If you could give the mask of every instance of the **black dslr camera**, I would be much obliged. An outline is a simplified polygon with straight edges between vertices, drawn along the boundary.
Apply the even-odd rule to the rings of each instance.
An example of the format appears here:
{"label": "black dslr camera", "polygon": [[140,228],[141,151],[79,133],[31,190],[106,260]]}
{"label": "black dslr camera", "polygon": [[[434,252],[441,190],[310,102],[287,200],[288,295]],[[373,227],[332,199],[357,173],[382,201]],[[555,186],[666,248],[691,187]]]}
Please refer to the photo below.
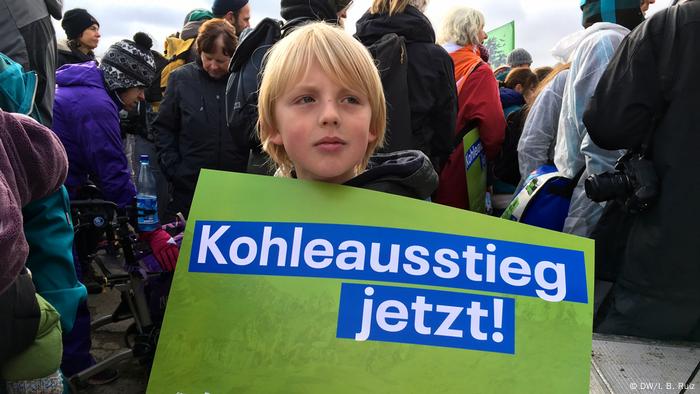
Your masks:
{"label": "black dslr camera", "polygon": [[590,176],[585,180],[585,192],[590,199],[596,202],[601,202],[613,200],[618,200],[627,211],[631,213],[643,212],[649,208],[657,198],[659,193],[659,181],[652,162],[644,158],[642,154],[630,152],[621,157],[616,164],[616,171]]}

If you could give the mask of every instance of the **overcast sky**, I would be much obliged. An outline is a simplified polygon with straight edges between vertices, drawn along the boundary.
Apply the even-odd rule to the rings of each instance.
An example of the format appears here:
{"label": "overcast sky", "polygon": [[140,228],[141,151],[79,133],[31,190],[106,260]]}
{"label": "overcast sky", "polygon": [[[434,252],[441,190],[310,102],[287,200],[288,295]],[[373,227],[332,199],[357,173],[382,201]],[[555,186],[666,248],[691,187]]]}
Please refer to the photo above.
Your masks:
{"label": "overcast sky", "polygon": [[[452,7],[458,4],[472,7],[484,12],[487,31],[514,20],[516,28],[516,46],[525,48],[532,54],[535,66],[555,64],[550,54],[550,50],[558,40],[568,34],[582,29],[580,22],[581,12],[579,8],[580,0],[472,0],[466,1],[444,0],[431,0],[426,13],[438,31],[444,14]],[[77,0],[64,0],[64,11],[73,8],[85,8],[100,22],[102,38],[96,52],[100,54],[106,50],[110,44],[120,39],[132,37],[135,32],[144,31],[150,34],[155,42],[154,49],[161,50],[164,39],[181,28],[185,15],[194,8],[210,8],[213,0]],[[279,18],[279,0],[251,0],[253,24],[266,17]],[[354,34],[356,21],[369,7],[371,0],[355,0],[350,10],[345,29]],[[650,7],[650,14],[668,6],[672,0],[659,0]],[[65,38],[65,34],[58,21],[54,21],[58,38]]]}

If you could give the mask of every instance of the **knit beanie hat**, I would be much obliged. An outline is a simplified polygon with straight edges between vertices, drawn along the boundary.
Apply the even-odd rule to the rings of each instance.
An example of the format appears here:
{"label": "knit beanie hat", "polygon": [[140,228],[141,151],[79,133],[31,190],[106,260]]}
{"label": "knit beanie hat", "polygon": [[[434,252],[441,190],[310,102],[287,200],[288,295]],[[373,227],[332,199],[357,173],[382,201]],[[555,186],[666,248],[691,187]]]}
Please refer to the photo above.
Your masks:
{"label": "knit beanie hat", "polygon": [[204,9],[194,9],[188,13],[183,24],[183,26],[190,22],[206,21],[215,18],[212,12],[208,10]]}
{"label": "knit beanie hat", "polygon": [[582,24],[585,29],[597,22],[606,22],[618,24],[632,30],[644,20],[644,16],[641,10],[640,0],[583,0],[581,7],[583,13],[582,18]]}
{"label": "knit beanie hat", "polygon": [[129,40],[122,40],[110,46],[103,56],[100,66],[104,73],[104,78],[108,89],[112,91],[134,87],[143,87],[150,86],[155,77],[155,62],[151,52],[147,49]]}
{"label": "knit beanie hat", "polygon": [[70,40],[78,38],[82,33],[84,31],[94,24],[99,25],[98,21],[84,9],[78,8],[66,11],[63,17],[61,24],[62,27],[66,33],[67,38]]}
{"label": "knit beanie hat", "polygon": [[532,58],[529,52],[522,48],[515,48],[507,57],[507,63],[510,67],[514,67],[519,65],[528,64],[528,65],[532,64]]}
{"label": "knit beanie hat", "polygon": [[236,12],[243,8],[248,2],[248,0],[215,0],[212,6],[212,12],[214,16],[222,16],[226,14],[230,11],[232,12]]}
{"label": "knit beanie hat", "polygon": [[342,9],[337,9],[341,0],[281,0],[281,15],[284,20],[288,21],[299,18],[303,18],[316,21],[330,21],[335,22],[337,19],[337,13]]}

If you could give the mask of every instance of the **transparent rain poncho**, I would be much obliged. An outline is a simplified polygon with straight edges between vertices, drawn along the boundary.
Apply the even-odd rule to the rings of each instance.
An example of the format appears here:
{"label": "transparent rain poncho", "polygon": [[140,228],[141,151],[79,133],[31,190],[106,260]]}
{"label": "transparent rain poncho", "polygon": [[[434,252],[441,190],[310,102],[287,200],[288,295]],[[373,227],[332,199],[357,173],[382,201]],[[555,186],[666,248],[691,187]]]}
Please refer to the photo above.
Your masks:
{"label": "transparent rain poncho", "polygon": [[583,185],[588,175],[612,171],[617,160],[624,152],[604,150],[596,146],[590,139],[583,123],[583,113],[602,75],[613,56],[615,51],[630,30],[615,24],[601,22],[595,24],[582,32],[578,32],[563,39],[554,50],[554,54],[571,61],[571,68],[564,89],[554,155],[554,161],[557,168],[563,175],[572,178],[585,166],[585,171],[574,190],[568,215],[563,232],[584,236],[589,236],[602,213],[605,204],[597,204],[586,197]]}
{"label": "transparent rain poncho", "polygon": [[521,179],[526,179],[532,171],[545,164],[553,162],[554,149],[562,103],[563,92],[569,70],[563,70],[556,75],[537,97],[528,114],[518,146],[518,160]]}

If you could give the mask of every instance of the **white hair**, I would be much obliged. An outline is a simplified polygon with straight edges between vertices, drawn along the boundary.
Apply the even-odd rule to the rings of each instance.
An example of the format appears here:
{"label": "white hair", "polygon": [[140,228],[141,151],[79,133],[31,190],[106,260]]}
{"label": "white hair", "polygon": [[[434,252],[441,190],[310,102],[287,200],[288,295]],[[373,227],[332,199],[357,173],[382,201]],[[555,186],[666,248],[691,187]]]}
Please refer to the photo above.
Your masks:
{"label": "white hair", "polygon": [[484,15],[478,10],[468,7],[456,7],[450,10],[443,21],[438,40],[441,45],[450,42],[462,46],[479,44],[479,34],[485,25]]}

